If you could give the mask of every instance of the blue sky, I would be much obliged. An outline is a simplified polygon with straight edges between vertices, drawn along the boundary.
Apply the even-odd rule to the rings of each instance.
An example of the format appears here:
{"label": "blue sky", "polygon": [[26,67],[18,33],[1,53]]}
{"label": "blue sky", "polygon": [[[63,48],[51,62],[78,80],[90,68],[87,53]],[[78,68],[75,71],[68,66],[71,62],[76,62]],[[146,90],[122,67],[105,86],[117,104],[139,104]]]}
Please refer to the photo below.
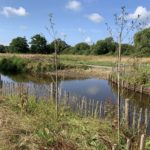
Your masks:
{"label": "blue sky", "polygon": [[150,0],[0,0],[0,44],[8,45],[12,39],[18,36],[25,36],[30,43],[30,38],[34,35],[38,33],[43,34],[46,38],[49,43],[52,39],[45,28],[47,26],[49,26],[48,17],[48,13],[53,13],[53,18],[56,25],[55,28],[58,32],[58,37],[62,38],[67,35],[65,39],[67,43],[73,45],[79,42],[83,42],[85,41],[89,43],[102,39],[109,36],[109,35],[106,29],[105,22],[108,22],[111,27],[114,28],[114,24],[113,14],[121,12],[120,11],[121,6],[126,6],[127,10],[130,14],[130,16],[133,20],[139,12],[141,14],[143,21],[146,17],[150,17]]}

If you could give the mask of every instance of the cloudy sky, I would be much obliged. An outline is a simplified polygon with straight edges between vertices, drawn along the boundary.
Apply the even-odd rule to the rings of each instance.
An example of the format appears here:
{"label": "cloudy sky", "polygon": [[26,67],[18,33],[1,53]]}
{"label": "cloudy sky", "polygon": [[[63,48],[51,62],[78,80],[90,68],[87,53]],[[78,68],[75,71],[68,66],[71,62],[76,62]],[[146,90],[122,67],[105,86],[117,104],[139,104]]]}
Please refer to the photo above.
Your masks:
{"label": "cloudy sky", "polygon": [[48,13],[53,13],[53,17],[55,24],[55,28],[57,31],[60,38],[65,38],[68,44],[74,45],[79,42],[85,42],[90,43],[109,36],[109,35],[106,29],[105,23],[107,22],[114,29],[114,22],[113,15],[120,12],[121,6],[126,6],[127,10],[129,13],[129,18],[135,19],[139,13],[143,21],[148,17],[150,17],[150,0],[0,0],[0,44],[8,45],[12,39],[18,36],[24,36],[30,41],[31,36],[38,33],[43,34],[47,39],[49,43],[53,40],[49,35],[46,29],[46,26],[49,26],[48,17]]}

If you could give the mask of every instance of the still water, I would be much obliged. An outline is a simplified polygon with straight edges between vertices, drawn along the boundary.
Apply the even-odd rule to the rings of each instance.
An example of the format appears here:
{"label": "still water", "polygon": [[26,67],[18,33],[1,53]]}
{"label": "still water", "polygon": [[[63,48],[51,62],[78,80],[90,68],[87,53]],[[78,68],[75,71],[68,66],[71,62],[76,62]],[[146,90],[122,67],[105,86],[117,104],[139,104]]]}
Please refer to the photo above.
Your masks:
{"label": "still water", "polygon": [[[60,91],[69,93],[69,95],[73,96],[77,96],[80,100],[80,98],[84,97],[89,104],[91,100],[93,101],[97,101],[100,103],[104,103],[110,101],[113,105],[117,104],[117,86],[111,83],[110,81],[101,79],[91,78],[76,78],[72,79],[68,78],[64,79],[65,78],[59,78],[58,88],[62,90]],[[120,114],[121,112],[121,114],[122,119],[125,112],[125,107],[126,99],[129,99],[129,103],[128,107],[129,113],[129,122],[130,126],[132,126],[133,120],[133,114],[135,113],[132,111],[136,109],[136,116],[135,120],[136,124],[136,129],[137,127],[140,114],[141,111],[141,122],[140,120],[141,127],[144,122],[145,118],[145,114],[147,113],[147,133],[150,134],[150,96],[148,95],[133,92],[129,90],[125,89],[121,89]],[[29,87],[29,94],[33,94],[35,95],[37,99],[43,97],[47,100],[49,97],[49,90],[52,84],[51,84],[54,80],[54,78],[52,77],[35,76],[29,75],[5,75],[1,74],[1,81],[7,85],[11,84],[12,85],[19,84],[21,83]],[[69,101],[73,104],[71,104],[74,109],[78,102],[74,101]],[[7,90],[7,86],[3,89],[5,89],[5,93],[9,93],[10,89]],[[2,90],[4,86],[5,85],[3,85]],[[95,102],[95,106],[96,108],[96,104]],[[14,93],[16,93],[15,90]]]}
{"label": "still water", "polygon": [[[58,86],[64,91],[66,91],[74,95],[80,96],[84,96],[88,99],[103,101],[110,99],[113,103],[117,103],[117,86],[111,83],[107,80],[101,79],[92,78],[84,79],[77,79],[79,78],[71,79],[61,79],[60,77]],[[40,89],[36,92],[40,92],[44,95],[44,91],[43,90],[41,91],[41,87],[44,87],[50,84],[53,80],[52,78],[43,77],[39,76],[25,75],[5,75],[1,74],[1,80],[10,83],[8,82],[19,83],[23,83],[28,85],[29,86],[35,86]],[[128,98],[129,100],[130,98],[130,103],[133,105],[135,105],[140,108],[142,107],[143,109],[148,108],[146,109],[150,110],[150,96],[148,95],[137,93],[124,89],[122,89],[121,92],[121,97],[122,101]]]}

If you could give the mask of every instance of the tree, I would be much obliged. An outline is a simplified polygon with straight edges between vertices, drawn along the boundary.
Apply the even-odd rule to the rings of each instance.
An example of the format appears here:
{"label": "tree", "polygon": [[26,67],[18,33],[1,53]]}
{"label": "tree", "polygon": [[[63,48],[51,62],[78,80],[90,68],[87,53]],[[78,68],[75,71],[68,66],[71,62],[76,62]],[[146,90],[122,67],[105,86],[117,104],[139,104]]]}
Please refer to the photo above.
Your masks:
{"label": "tree", "polygon": [[118,106],[118,117],[117,115],[118,123],[118,145],[120,145],[120,98],[120,83],[121,67],[121,63],[122,45],[123,41],[129,36],[129,32],[130,34],[133,33],[138,27],[139,29],[141,25],[144,25],[139,22],[138,21],[139,16],[140,18],[140,14],[137,15],[135,20],[132,20],[129,16],[129,15],[126,11],[126,9],[124,5],[122,8],[121,6],[121,13],[117,14],[114,15],[115,19],[115,23],[116,29],[114,33],[111,32],[115,30],[112,30],[111,27],[110,28],[106,22],[107,29],[111,36],[112,37],[116,38],[116,41],[118,41],[118,55],[117,70],[117,74],[118,82],[117,80],[118,88],[117,96]]}
{"label": "tree", "polygon": [[61,53],[66,49],[70,47],[66,42],[58,38],[59,39],[55,39],[54,42],[53,40],[49,46],[50,53],[54,53],[55,51],[55,43],[56,45],[58,50],[56,51],[59,53]]}
{"label": "tree", "polygon": [[5,46],[4,45],[0,45],[0,53],[5,53]]}
{"label": "tree", "polygon": [[31,39],[31,43],[30,41],[31,47],[30,49],[31,53],[47,53],[47,42],[45,37],[40,35],[41,34],[38,34],[34,35]]}
{"label": "tree", "polygon": [[9,51],[13,53],[27,53],[29,51],[29,47],[27,43],[27,41],[25,37],[16,37],[18,38],[14,38],[10,44]]}
{"label": "tree", "polygon": [[5,46],[5,52],[8,53],[10,52],[10,46]]}
{"label": "tree", "polygon": [[134,53],[134,46],[129,44],[122,44],[121,48],[122,46],[122,49],[121,54],[125,55],[129,55]]}
{"label": "tree", "polygon": [[147,28],[143,30],[138,32],[134,35],[134,43],[136,50],[136,54],[140,55],[141,56],[145,56],[149,55],[150,57],[150,28]]}
{"label": "tree", "polygon": [[104,40],[101,40],[97,41],[95,45],[93,47],[93,53],[97,55],[100,55],[110,53],[114,53],[116,49],[116,44],[114,42],[112,37],[109,37]]}
{"label": "tree", "polygon": [[90,49],[90,47],[87,43],[83,42],[76,44],[74,48],[73,49],[75,50],[73,50],[75,54],[88,54]]}

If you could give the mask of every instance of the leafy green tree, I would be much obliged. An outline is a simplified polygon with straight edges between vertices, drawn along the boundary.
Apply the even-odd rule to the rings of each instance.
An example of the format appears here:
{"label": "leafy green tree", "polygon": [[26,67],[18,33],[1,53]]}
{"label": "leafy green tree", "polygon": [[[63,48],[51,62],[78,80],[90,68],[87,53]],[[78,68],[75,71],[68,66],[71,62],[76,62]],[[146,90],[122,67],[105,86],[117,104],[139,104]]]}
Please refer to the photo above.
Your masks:
{"label": "leafy green tree", "polygon": [[5,46],[5,52],[7,53],[12,52],[10,50],[10,46]]}
{"label": "leafy green tree", "polygon": [[14,38],[10,44],[9,51],[13,53],[27,53],[29,51],[29,47],[27,43],[27,41],[25,37],[16,37],[18,38]]}
{"label": "leafy green tree", "polygon": [[55,47],[57,51],[59,53],[61,53],[66,49],[70,47],[66,42],[60,39],[55,39],[57,40],[52,41],[50,45],[49,46],[49,51],[50,53],[54,53],[55,51]]}
{"label": "leafy green tree", "polygon": [[145,56],[149,55],[150,57],[150,28],[147,28],[143,30],[138,32],[134,35],[134,42],[136,50],[136,54],[140,55],[141,56]]}
{"label": "leafy green tree", "polygon": [[55,52],[54,47],[53,45],[49,44],[47,46],[47,53],[50,54],[54,53]]}
{"label": "leafy green tree", "polygon": [[4,45],[0,45],[0,53],[5,53],[5,46]]}
{"label": "leafy green tree", "polygon": [[71,46],[69,47],[64,50],[63,49],[63,54],[75,54],[74,49],[75,48]]}
{"label": "leafy green tree", "polygon": [[101,40],[97,41],[95,45],[93,47],[93,54],[100,55],[110,53],[114,53],[116,49],[116,45],[114,41],[113,42],[113,38],[109,37],[109,38],[104,39],[106,40]]}
{"label": "leafy green tree", "polygon": [[31,43],[30,41],[31,47],[30,49],[31,53],[47,53],[47,41],[45,37],[39,34],[34,35],[31,39]]}
{"label": "leafy green tree", "polygon": [[87,43],[83,42],[76,44],[74,48],[73,47],[74,54],[86,54],[86,55],[90,53],[90,47]]}
{"label": "leafy green tree", "polygon": [[124,55],[130,55],[134,53],[134,46],[132,45],[126,44],[122,44],[122,52],[120,52]]}

